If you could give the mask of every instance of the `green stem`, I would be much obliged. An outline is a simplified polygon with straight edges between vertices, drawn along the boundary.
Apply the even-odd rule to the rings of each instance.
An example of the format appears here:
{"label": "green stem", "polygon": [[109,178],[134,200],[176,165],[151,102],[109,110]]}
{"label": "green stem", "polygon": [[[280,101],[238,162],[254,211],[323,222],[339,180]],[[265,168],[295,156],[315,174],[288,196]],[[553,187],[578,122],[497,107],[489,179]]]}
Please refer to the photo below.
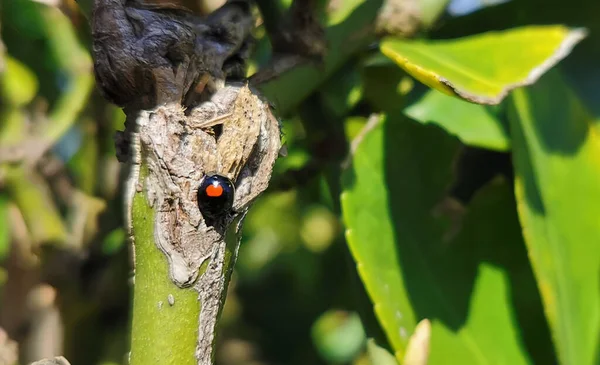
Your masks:
{"label": "green stem", "polygon": [[[196,355],[201,305],[197,288],[181,288],[173,283],[170,278],[167,256],[156,245],[154,233],[154,210],[148,204],[144,191],[134,193],[131,216],[133,224],[134,239],[135,273],[132,325],[132,340],[130,365],[152,365],[157,364],[197,365]],[[239,238],[232,233],[226,236],[225,261],[223,271],[225,283],[222,293],[221,311],[239,245]],[[143,181],[147,175],[147,168],[143,159],[138,181]],[[207,269],[204,265],[200,269],[200,275]]]}
{"label": "green stem", "polygon": [[[197,292],[192,288],[181,289],[170,280],[167,259],[154,242],[154,211],[148,204],[144,192],[137,192],[133,198],[132,213],[134,235],[135,267],[135,282],[134,289],[131,356],[130,365],[176,364],[185,365],[196,365],[195,353],[200,309]],[[144,168],[140,173],[140,182],[147,173]],[[173,306],[168,300],[172,297]]]}

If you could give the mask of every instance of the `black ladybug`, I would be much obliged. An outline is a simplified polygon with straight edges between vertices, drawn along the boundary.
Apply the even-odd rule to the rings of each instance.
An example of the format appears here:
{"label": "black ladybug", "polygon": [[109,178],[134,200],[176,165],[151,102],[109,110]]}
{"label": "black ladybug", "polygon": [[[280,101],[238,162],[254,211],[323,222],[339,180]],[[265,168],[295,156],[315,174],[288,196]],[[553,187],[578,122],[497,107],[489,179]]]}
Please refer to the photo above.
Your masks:
{"label": "black ladybug", "polygon": [[235,189],[231,181],[227,178],[223,176],[215,174],[207,175],[201,180],[197,195],[199,208],[203,216],[206,218],[214,219],[224,215],[230,211],[232,207]]}

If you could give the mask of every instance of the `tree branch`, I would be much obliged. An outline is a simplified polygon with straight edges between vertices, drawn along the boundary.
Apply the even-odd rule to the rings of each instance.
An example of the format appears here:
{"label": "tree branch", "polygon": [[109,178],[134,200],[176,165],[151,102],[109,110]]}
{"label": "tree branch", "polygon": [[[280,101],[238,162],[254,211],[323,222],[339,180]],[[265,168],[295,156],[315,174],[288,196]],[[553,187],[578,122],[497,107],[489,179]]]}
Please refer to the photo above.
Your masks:
{"label": "tree branch", "polygon": [[[238,234],[242,220],[253,201],[266,189],[281,145],[279,124],[272,114],[267,103],[245,84],[225,82],[239,77],[249,50],[250,31],[254,23],[246,1],[231,1],[205,18],[197,18],[179,9],[160,7],[124,0],[96,0],[93,16],[94,53],[96,77],[105,97],[123,107],[128,117],[125,134],[120,137],[129,151],[130,175],[127,185],[126,204],[130,235],[134,248],[135,277],[132,334],[131,365],[148,365],[165,363],[211,365],[213,360],[216,328],[239,243]],[[223,205],[206,218],[200,209],[201,181],[215,173],[235,186],[231,206]]]}

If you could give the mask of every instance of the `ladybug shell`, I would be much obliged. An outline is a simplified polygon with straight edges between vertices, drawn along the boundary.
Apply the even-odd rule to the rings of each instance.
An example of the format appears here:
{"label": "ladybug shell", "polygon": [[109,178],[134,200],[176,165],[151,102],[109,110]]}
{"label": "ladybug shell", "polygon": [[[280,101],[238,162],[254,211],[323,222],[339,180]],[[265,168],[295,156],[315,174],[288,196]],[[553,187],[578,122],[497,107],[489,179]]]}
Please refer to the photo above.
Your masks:
{"label": "ladybug shell", "polygon": [[211,174],[205,176],[201,181],[197,195],[199,209],[204,217],[213,219],[222,216],[230,212],[233,202],[235,190],[232,182],[226,177],[216,174]]}

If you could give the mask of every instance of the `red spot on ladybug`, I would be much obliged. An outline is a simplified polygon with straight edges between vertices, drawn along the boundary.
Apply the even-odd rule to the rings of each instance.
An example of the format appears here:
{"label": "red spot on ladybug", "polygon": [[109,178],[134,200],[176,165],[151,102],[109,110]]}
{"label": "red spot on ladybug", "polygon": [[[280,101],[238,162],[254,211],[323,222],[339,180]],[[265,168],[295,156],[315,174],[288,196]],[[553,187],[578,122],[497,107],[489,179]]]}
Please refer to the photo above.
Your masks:
{"label": "red spot on ladybug", "polygon": [[215,184],[210,184],[206,189],[206,195],[210,197],[218,197],[222,195],[223,193],[223,188],[221,185]]}

